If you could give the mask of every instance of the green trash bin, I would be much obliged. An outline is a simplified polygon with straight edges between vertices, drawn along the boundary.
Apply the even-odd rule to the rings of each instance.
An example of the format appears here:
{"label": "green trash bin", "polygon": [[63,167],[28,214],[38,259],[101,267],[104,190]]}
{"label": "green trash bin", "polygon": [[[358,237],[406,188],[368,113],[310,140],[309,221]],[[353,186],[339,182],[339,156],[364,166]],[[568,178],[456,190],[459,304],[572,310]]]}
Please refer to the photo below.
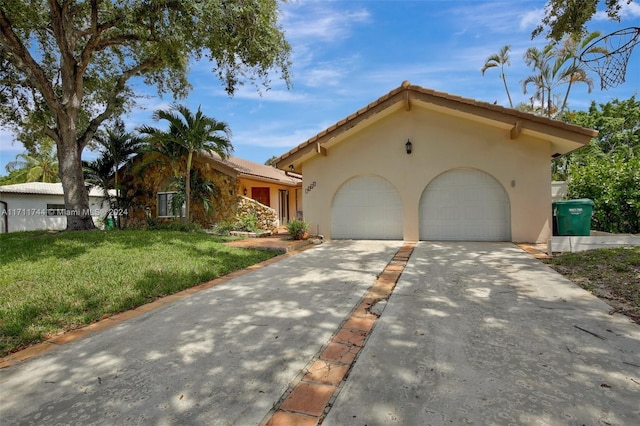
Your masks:
{"label": "green trash bin", "polygon": [[115,222],[113,218],[111,217],[107,217],[105,221],[105,228],[106,230],[110,230],[115,228]]}
{"label": "green trash bin", "polygon": [[591,220],[594,206],[594,202],[590,199],[576,199],[574,200],[564,200],[553,203],[554,211],[556,218],[558,235],[563,236],[590,236]]}

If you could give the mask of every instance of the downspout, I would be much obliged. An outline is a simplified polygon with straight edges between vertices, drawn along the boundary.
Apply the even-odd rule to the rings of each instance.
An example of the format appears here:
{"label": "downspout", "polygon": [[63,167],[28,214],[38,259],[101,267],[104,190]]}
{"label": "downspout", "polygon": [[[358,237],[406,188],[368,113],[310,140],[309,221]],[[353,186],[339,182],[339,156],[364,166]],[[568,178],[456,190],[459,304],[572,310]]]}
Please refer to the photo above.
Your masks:
{"label": "downspout", "polygon": [[0,200],[0,214],[2,217],[1,219],[4,223],[4,233],[8,233],[8,203]]}

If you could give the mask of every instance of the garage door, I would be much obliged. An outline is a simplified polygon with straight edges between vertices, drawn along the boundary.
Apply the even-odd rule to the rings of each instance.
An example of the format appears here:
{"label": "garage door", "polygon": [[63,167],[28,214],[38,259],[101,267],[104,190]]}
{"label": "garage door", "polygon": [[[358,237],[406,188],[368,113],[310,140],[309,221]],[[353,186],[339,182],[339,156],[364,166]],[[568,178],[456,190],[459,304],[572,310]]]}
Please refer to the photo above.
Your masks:
{"label": "garage door", "polygon": [[424,191],[420,201],[420,240],[493,241],[510,241],[510,206],[508,197],[502,186],[491,176],[481,171],[473,169],[455,169],[444,173],[432,180]]}
{"label": "garage door", "polygon": [[335,194],[332,209],[332,239],[402,239],[403,235],[402,228],[402,210],[400,196],[394,186],[385,179],[379,176],[359,176],[351,179],[342,185]]}

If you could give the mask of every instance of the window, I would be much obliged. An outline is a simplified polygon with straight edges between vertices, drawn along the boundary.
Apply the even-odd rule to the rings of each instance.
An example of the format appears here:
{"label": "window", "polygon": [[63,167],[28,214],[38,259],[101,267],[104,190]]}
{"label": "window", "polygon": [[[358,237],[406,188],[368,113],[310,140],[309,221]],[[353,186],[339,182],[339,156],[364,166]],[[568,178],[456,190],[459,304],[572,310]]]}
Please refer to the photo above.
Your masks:
{"label": "window", "polygon": [[176,192],[167,192],[163,193],[158,193],[157,212],[157,217],[183,217],[186,213],[186,207],[183,203],[181,209],[175,209],[174,211],[172,204],[173,198]]}
{"label": "window", "polygon": [[47,204],[47,216],[65,216],[65,205],[63,204]]}

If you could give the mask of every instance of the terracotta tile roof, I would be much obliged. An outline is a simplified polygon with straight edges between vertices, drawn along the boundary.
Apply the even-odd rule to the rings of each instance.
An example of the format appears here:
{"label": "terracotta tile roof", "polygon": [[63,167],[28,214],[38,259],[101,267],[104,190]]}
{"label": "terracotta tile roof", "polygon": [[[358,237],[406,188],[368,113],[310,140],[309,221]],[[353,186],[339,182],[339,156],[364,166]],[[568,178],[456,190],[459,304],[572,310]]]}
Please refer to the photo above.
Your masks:
{"label": "terracotta tile roof", "polygon": [[225,162],[231,165],[243,175],[249,178],[252,178],[274,180],[287,185],[295,185],[302,181],[300,179],[289,176],[283,171],[276,168],[275,167],[257,163],[244,159],[236,157],[229,157]]}
{"label": "terracotta tile roof", "polygon": [[300,178],[289,176],[285,172],[274,167],[258,163],[237,157],[231,156],[224,160],[221,159],[220,156],[214,153],[208,153],[206,155],[215,161],[231,168],[237,172],[240,177],[278,183],[290,186],[295,186],[301,182]]}
{"label": "terracotta tile roof", "polygon": [[472,111],[471,113],[478,116],[487,115],[494,118],[498,116],[515,120],[521,119],[547,126],[551,129],[555,129],[573,132],[591,138],[597,136],[597,131],[579,126],[501,106],[460,96],[412,85],[408,81],[404,81],[400,86],[317,134],[273,161],[279,167],[284,167],[288,164],[281,164],[289,157],[297,152],[314,144],[325,142],[327,136],[340,130],[347,130],[355,126],[361,121],[382,110],[399,102],[405,102],[408,106],[411,100],[418,100],[451,109],[457,106]]}
{"label": "terracotta tile roof", "polygon": [[[29,182],[29,183],[16,184],[0,186],[0,193],[26,194],[49,195],[64,195],[62,183]],[[89,191],[89,195],[93,197],[103,197],[102,189],[94,187]],[[114,190],[110,190],[110,192]]]}

